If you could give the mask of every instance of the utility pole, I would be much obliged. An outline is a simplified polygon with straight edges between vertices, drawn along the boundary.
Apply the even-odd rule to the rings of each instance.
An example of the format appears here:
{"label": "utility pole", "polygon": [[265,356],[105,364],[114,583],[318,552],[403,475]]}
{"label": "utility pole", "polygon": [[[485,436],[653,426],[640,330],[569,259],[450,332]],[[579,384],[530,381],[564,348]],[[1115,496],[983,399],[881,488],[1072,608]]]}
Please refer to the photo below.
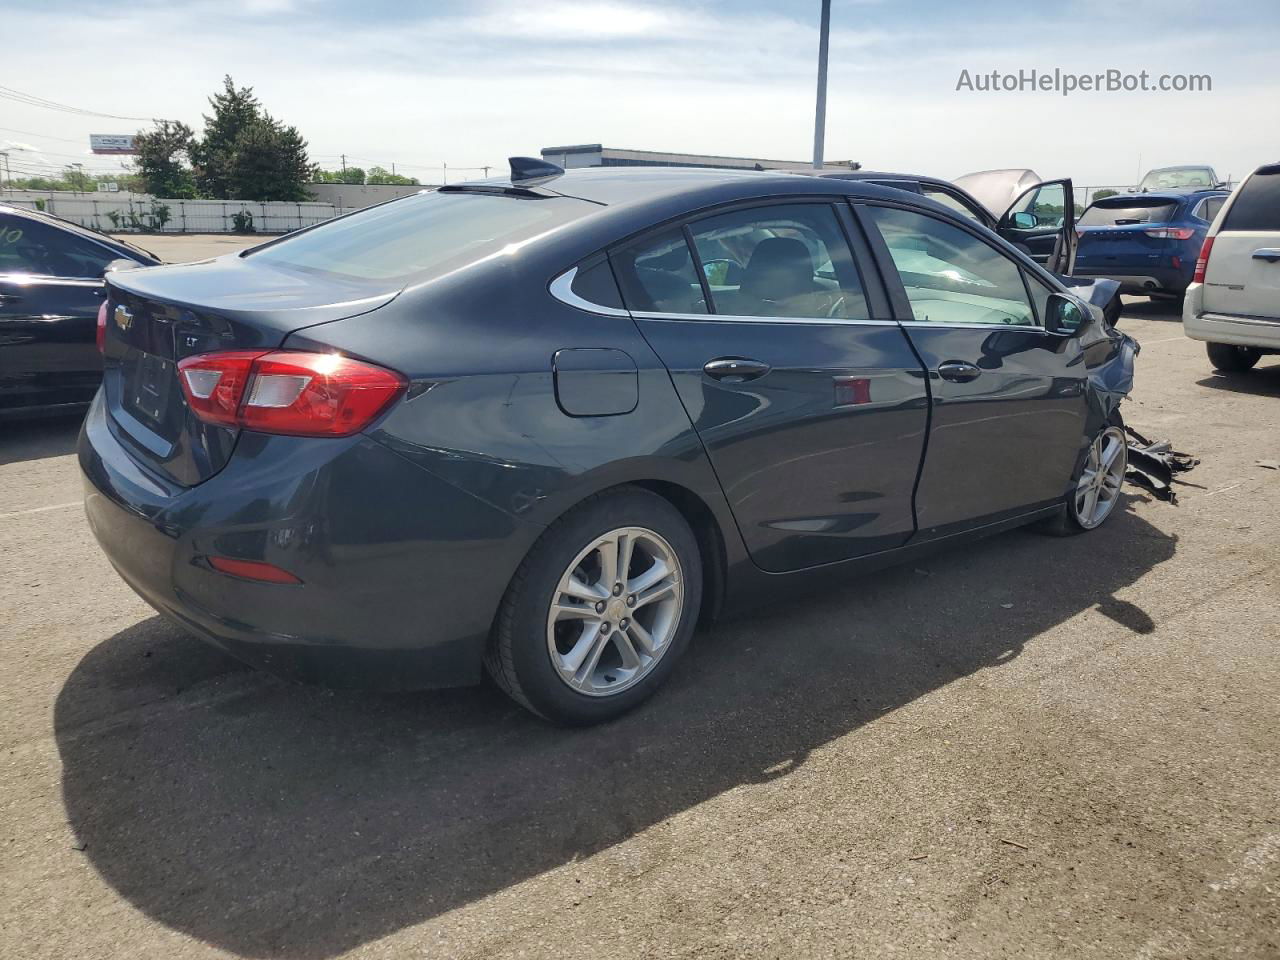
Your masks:
{"label": "utility pole", "polygon": [[444,185],[447,185],[447,162],[443,162],[443,172],[442,181]]}
{"label": "utility pole", "polygon": [[484,177],[487,179],[489,175],[490,166],[486,164],[483,168]]}
{"label": "utility pole", "polygon": [[9,167],[9,155],[7,151],[0,151],[0,158],[3,158],[5,173],[5,183],[10,191],[12,193],[12,179]]}
{"label": "utility pole", "polygon": [[342,172],[345,173],[346,169],[345,154],[340,155],[341,167]]}
{"label": "utility pole", "polygon": [[812,165],[814,169],[821,169],[823,165],[826,109],[827,77],[831,0],[821,0],[820,36],[816,101],[813,161]]}

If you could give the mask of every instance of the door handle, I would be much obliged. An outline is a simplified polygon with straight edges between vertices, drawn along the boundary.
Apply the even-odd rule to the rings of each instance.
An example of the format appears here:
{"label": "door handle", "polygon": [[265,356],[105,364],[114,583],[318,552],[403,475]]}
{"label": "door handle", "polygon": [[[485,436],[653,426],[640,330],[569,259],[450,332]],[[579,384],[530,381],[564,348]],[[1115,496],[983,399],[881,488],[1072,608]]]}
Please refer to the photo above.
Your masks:
{"label": "door handle", "polygon": [[981,375],[981,370],[976,366],[970,363],[952,360],[941,363],[937,369],[939,376],[943,379],[952,382],[961,383],[973,381]]}
{"label": "door handle", "polygon": [[1280,248],[1262,248],[1255,251],[1252,255],[1252,259],[1264,260],[1273,263],[1280,261]]}
{"label": "door handle", "polygon": [[727,357],[710,360],[702,367],[705,374],[713,379],[728,382],[742,382],[757,379],[766,375],[771,369],[770,365],[758,360],[734,357]]}

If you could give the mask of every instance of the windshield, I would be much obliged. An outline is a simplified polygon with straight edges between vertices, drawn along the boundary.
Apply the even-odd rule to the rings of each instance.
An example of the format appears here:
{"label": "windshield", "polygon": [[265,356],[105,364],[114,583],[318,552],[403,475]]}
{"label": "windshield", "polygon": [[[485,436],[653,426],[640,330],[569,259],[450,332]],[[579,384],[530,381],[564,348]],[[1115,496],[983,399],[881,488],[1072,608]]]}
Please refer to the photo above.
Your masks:
{"label": "windshield", "polygon": [[1098,203],[1090,206],[1080,217],[1077,222],[1078,227],[1119,226],[1167,222],[1173,214],[1177,204],[1170,201],[1148,203],[1127,199],[1119,204]]}
{"label": "windshield", "polygon": [[599,207],[577,199],[516,197],[476,192],[432,192],[407,197],[340,218],[245,254],[254,259],[357,281],[405,281],[438,275],[501,251],[506,246],[528,240],[571,221]]}
{"label": "windshield", "polygon": [[1153,190],[1191,188],[1213,188],[1216,184],[1214,171],[1208,167],[1180,167],[1161,170],[1152,170],[1145,175],[1139,186],[1139,190]]}

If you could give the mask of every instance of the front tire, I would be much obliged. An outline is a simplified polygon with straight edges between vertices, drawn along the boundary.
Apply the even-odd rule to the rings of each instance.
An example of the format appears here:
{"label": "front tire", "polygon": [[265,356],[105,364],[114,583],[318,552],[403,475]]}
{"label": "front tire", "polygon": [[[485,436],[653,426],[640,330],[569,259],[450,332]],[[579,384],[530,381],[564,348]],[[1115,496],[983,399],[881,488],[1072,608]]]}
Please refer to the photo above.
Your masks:
{"label": "front tire", "polygon": [[1065,498],[1060,513],[1042,525],[1043,532],[1058,536],[1077,535],[1100,527],[1112,514],[1118,505],[1127,465],[1127,440],[1120,415],[1114,412],[1083,454],[1073,476],[1071,487]]}
{"label": "front tire", "polygon": [[501,605],[485,661],[490,675],[514,700],[544,718],[567,725],[587,725],[615,718],[646,700],[666,680],[689,643],[697,621],[702,591],[702,565],[696,538],[681,514],[664,498],[640,488],[622,487],[589,498],[547,529],[518,569]]}
{"label": "front tire", "polygon": [[1252,369],[1259,361],[1262,355],[1259,349],[1228,344],[1206,343],[1208,357],[1213,367],[1220,372],[1231,373],[1241,373]]}

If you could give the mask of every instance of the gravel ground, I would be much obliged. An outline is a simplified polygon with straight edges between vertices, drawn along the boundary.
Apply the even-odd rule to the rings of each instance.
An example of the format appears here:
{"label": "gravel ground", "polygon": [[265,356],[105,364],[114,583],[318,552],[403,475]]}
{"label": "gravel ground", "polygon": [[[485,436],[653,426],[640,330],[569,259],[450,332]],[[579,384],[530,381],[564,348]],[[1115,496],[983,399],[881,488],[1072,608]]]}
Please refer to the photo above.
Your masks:
{"label": "gravel ground", "polygon": [[[1122,324],[1145,344],[1128,422],[1204,458],[1175,508],[1135,492],[1101,531],[1061,541],[1019,531],[701,632],[670,686],[642,710],[608,727],[570,733],[538,723],[489,687],[421,695],[336,693],[287,684],[244,668],[160,620],[113,575],[82,520],[72,421],[4,426],[0,441],[0,957],[397,957],[1117,957],[1135,960],[1280,956],[1280,596],[1276,565],[1280,473],[1255,463],[1280,457],[1280,361],[1241,377],[1216,376],[1167,308],[1134,301]],[[176,260],[196,245],[167,237],[142,243]]]}

